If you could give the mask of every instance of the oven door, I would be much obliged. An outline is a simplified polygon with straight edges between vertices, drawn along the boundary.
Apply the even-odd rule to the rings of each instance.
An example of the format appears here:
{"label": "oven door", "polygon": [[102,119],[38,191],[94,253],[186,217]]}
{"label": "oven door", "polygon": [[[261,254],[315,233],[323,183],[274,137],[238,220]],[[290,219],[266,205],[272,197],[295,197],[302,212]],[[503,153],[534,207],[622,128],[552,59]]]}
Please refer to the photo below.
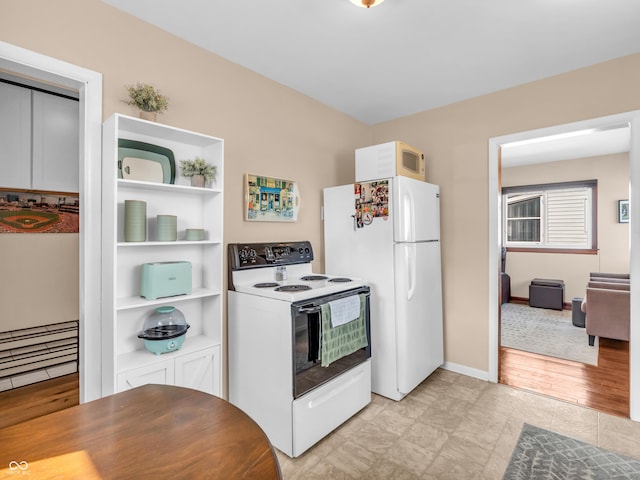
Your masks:
{"label": "oven door", "polygon": [[[370,321],[370,287],[361,287],[331,295],[293,303],[292,308],[293,330],[294,334],[293,343],[293,363],[294,369],[293,376],[294,380],[293,391],[294,398],[297,398],[367,360],[371,356]],[[365,299],[364,317],[367,341],[367,346],[337,360],[326,367],[321,366],[321,310],[323,305],[335,300],[364,293]]]}

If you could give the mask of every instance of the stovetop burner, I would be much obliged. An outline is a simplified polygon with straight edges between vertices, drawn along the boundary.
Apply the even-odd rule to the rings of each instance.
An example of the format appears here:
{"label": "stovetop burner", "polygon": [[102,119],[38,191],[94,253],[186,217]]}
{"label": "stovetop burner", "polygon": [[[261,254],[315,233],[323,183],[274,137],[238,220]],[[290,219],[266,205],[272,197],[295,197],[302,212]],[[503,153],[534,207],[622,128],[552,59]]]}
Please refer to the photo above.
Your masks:
{"label": "stovetop burner", "polygon": [[304,276],[300,278],[300,280],[305,281],[315,281],[324,280],[328,278],[327,276],[321,275],[311,275],[307,276]]}
{"label": "stovetop burner", "polygon": [[349,278],[345,277],[337,277],[330,279],[329,282],[344,283],[353,281]]}
{"label": "stovetop burner", "polygon": [[275,289],[275,291],[290,292],[302,291],[309,290],[312,288],[306,285],[299,285],[293,284],[295,285],[287,285],[281,286]]}
{"label": "stovetop burner", "polygon": [[263,283],[258,283],[253,286],[256,288],[267,288],[278,287],[279,285],[278,283],[274,282],[265,282]]}

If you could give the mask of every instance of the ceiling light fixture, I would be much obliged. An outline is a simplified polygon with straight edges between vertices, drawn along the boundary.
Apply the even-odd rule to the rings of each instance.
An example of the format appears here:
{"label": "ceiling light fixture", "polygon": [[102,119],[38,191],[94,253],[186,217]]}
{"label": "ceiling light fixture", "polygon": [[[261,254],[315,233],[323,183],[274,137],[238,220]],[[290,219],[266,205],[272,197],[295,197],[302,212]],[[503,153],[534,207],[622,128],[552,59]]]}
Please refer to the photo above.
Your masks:
{"label": "ceiling light fixture", "polygon": [[369,8],[373,6],[376,6],[382,3],[383,3],[384,0],[350,0],[352,3],[360,7],[364,7]]}

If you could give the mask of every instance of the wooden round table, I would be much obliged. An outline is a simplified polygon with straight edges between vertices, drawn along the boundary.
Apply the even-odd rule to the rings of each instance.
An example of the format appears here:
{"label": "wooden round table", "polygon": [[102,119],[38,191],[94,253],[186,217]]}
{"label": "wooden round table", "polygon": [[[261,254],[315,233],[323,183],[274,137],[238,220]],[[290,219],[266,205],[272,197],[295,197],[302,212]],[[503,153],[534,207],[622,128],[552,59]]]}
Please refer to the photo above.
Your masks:
{"label": "wooden round table", "polygon": [[185,388],[162,385],[147,385],[60,411],[0,430],[0,476],[27,474],[36,479],[64,478],[93,479],[164,478],[207,479],[282,479],[275,452],[267,437],[257,424],[243,412],[228,402],[209,394]]}

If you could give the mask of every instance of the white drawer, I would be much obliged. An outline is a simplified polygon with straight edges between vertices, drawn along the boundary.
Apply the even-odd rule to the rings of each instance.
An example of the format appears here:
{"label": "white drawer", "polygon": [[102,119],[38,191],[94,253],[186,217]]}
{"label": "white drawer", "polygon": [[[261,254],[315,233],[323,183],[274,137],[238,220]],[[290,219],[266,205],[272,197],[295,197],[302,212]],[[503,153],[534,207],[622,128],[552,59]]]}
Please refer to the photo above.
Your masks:
{"label": "white drawer", "polygon": [[317,442],[371,402],[371,372],[370,359],[362,364],[346,372],[324,385],[295,400],[293,404],[293,457],[297,457]]}

